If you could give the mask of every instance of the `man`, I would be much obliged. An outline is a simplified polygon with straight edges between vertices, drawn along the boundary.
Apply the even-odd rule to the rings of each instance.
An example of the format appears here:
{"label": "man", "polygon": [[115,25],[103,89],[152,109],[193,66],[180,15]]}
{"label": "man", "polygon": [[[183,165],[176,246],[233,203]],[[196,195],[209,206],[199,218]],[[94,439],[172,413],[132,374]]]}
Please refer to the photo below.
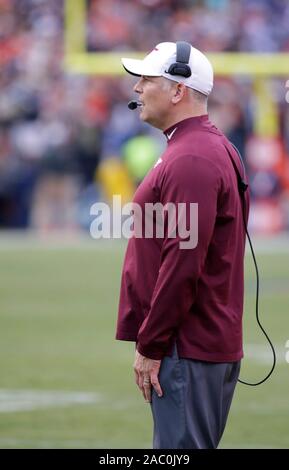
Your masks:
{"label": "man", "polygon": [[[160,203],[165,207],[169,203],[186,205],[185,216],[190,216],[190,204],[197,204],[197,242],[192,249],[182,248],[179,231],[173,238],[167,229],[162,238],[133,237],[129,240],[122,275],[117,332],[117,339],[137,342],[134,368],[136,381],[147,402],[151,402],[154,425],[154,448],[217,448],[224,429],[239,372],[242,355],[243,268],[245,239],[244,219],[248,216],[248,197],[246,193],[242,202],[238,189],[238,180],[244,177],[241,162],[234,148],[220,131],[210,123],[207,113],[207,98],[213,88],[213,72],[210,62],[201,52],[184,42],[160,44],[142,60],[122,59],[123,66],[130,73],[140,77],[134,88],[139,95],[140,119],[162,130],[167,139],[167,149],[137,189],[134,200],[145,214],[146,203]],[[186,228],[193,221],[185,219]],[[170,223],[165,216],[166,229]],[[178,218],[178,226],[184,220]]]}

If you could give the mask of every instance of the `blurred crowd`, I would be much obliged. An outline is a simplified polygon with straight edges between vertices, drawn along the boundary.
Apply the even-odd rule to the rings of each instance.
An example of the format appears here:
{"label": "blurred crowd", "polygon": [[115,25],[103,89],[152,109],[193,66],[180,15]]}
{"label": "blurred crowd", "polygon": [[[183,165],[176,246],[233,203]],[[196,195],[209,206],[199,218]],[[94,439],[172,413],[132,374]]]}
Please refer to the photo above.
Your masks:
{"label": "blurred crowd", "polygon": [[[156,158],[165,144],[162,134],[139,121],[137,112],[133,113],[127,108],[127,101],[133,97],[132,88],[135,78],[106,76],[102,77],[70,74],[63,67],[64,45],[63,37],[64,9],[63,0],[0,0],[0,228],[20,228],[33,227],[40,230],[89,228],[90,207],[95,201],[109,199],[107,181],[114,172],[129,189],[127,198],[147,170],[145,163],[135,169],[133,161],[135,155],[150,154],[148,160]],[[233,51],[262,52],[289,52],[289,2],[284,0],[87,0],[87,51],[150,51],[155,44],[164,41],[186,40],[205,52]],[[253,202],[263,201],[263,206],[256,215],[262,220],[265,207],[267,216],[277,218],[273,229],[289,229],[289,180],[286,176],[289,147],[289,105],[285,99],[286,90],[283,79],[273,78],[271,84],[278,111],[280,130],[276,144],[283,159],[281,164],[256,171],[253,163],[248,169],[252,185]],[[261,150],[252,143],[254,102],[252,78],[217,79],[209,107],[210,117],[238,147],[246,161],[252,147]]]}

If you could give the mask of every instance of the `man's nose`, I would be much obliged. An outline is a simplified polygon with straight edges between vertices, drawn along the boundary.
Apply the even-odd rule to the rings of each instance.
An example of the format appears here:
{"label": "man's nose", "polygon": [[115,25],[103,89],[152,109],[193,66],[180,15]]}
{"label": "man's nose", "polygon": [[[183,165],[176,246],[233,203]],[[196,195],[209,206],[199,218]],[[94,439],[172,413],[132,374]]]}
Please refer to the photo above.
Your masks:
{"label": "man's nose", "polygon": [[143,92],[142,91],[141,86],[141,77],[136,84],[135,84],[133,88],[134,92],[139,93]]}

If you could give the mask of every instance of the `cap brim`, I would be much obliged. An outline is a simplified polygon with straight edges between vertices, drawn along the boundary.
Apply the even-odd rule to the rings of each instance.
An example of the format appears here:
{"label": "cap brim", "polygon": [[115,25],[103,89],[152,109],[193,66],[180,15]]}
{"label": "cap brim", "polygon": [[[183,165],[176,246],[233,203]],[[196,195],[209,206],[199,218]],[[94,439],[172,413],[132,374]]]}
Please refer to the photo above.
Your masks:
{"label": "cap brim", "polygon": [[137,76],[161,76],[161,74],[157,73],[153,70],[149,68],[147,64],[144,64],[144,61],[142,60],[127,58],[122,58],[121,61],[123,66],[126,71],[132,75]]}

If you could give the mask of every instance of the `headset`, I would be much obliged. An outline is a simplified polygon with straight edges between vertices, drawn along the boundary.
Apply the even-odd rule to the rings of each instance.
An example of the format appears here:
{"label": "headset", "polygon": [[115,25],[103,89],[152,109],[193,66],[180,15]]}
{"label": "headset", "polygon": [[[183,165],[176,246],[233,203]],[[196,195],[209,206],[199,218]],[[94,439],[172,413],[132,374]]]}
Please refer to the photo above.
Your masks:
{"label": "headset", "polygon": [[[168,70],[164,72],[174,76],[175,75],[182,76],[186,78],[190,77],[192,73],[189,65],[188,65],[190,57],[191,49],[191,45],[184,41],[176,41],[176,62],[170,65]],[[128,104],[128,108],[131,110],[135,110],[139,106],[142,104],[136,100],[131,100]]]}
{"label": "headset", "polygon": [[176,62],[170,65],[169,69],[165,72],[170,74],[171,75],[178,75],[182,76],[186,78],[190,77],[192,73],[189,65],[188,65],[190,57],[191,49],[191,45],[188,43],[184,41],[177,41],[176,44]]}
{"label": "headset", "polygon": [[[271,348],[273,357],[273,363],[270,371],[265,378],[260,381],[255,383],[251,383],[238,379],[240,383],[251,386],[256,386],[265,382],[272,374],[276,364],[276,355],[274,347],[268,335],[260,322],[259,315],[259,274],[258,267],[252,243],[247,227],[245,193],[248,188],[248,184],[246,181],[246,172],[244,163],[241,154],[235,145],[231,141],[230,143],[235,150],[241,163],[243,176],[239,171],[238,167],[235,161],[226,145],[225,146],[226,149],[232,164],[237,178],[238,188],[242,206],[242,215],[245,232],[249,242],[256,273],[256,300],[255,309],[257,322],[261,330],[265,336]],[[187,78],[191,76],[191,70],[189,64],[191,49],[191,45],[184,41],[176,41],[176,62],[170,65],[169,69],[165,72],[173,76],[176,75]],[[142,104],[133,100],[128,103],[128,107],[133,110]]]}
{"label": "headset", "polygon": [[260,381],[255,383],[251,383],[238,379],[240,383],[251,386],[256,386],[261,384],[265,382],[272,374],[276,364],[276,355],[274,347],[268,335],[263,327],[260,322],[259,315],[259,276],[258,267],[253,247],[247,227],[246,215],[245,198],[245,193],[248,189],[248,185],[246,182],[246,172],[244,163],[241,155],[239,151],[235,145],[231,141],[230,143],[235,150],[238,156],[242,166],[243,175],[241,175],[235,161],[226,145],[225,146],[226,149],[235,171],[237,177],[238,185],[238,189],[241,201],[242,207],[242,212],[244,227],[249,243],[252,255],[255,268],[256,276],[256,306],[255,304],[256,318],[257,322],[261,330],[265,336],[271,348],[273,357],[273,363],[270,371],[265,378]]}

